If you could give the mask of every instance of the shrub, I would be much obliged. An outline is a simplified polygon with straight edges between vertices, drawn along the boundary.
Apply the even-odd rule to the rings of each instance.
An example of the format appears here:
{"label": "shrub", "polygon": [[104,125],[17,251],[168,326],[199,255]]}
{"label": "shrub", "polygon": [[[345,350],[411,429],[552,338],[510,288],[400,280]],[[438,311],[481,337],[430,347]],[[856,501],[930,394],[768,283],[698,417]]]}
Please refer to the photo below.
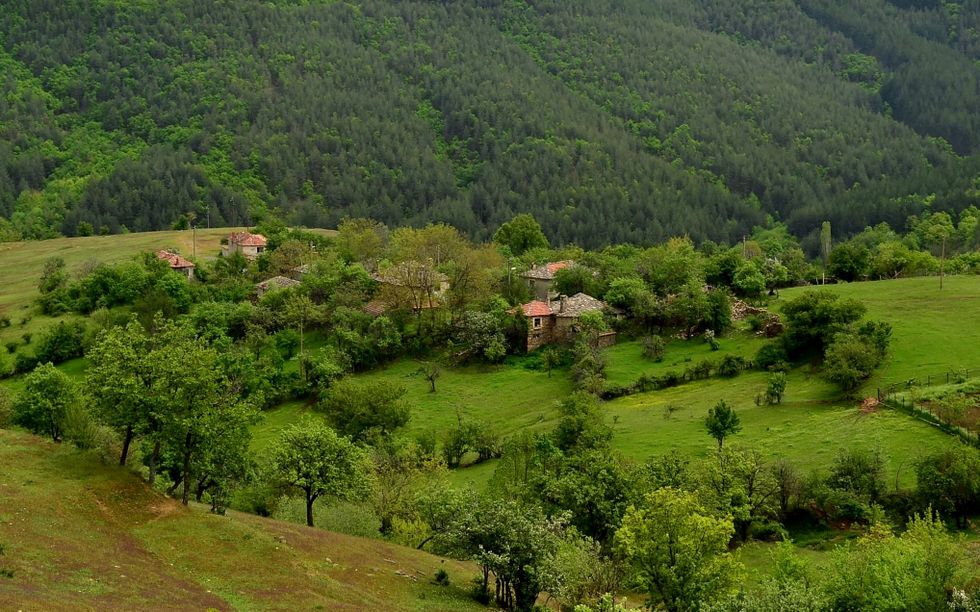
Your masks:
{"label": "shrub", "polygon": [[753,521],[750,530],[750,537],[754,540],[768,542],[779,542],[784,541],[788,538],[788,534],[786,530],[778,521],[771,520]]}
{"label": "shrub", "polygon": [[10,319],[9,315],[4,314],[0,314],[0,329],[10,327],[11,323],[11,319]]}
{"label": "shrub", "polygon": [[786,377],[784,373],[780,372],[773,372],[769,377],[766,391],[765,393],[766,403],[771,404],[780,404],[786,387]]}
{"label": "shrub", "polygon": [[0,388],[0,428],[6,428],[12,423],[13,413],[13,399],[9,392],[4,388]]}
{"label": "shrub", "polygon": [[726,355],[719,364],[717,371],[720,376],[729,377],[737,376],[747,365],[746,361],[743,357],[734,355]]}
{"label": "shrub", "polygon": [[756,333],[762,330],[765,324],[765,319],[758,315],[751,315],[745,319],[751,332]]}
{"label": "shrub", "polygon": [[705,359],[699,362],[686,370],[685,377],[689,380],[696,380],[705,379],[709,377],[714,366],[711,362]]}
{"label": "shrub", "polygon": [[49,362],[57,364],[83,355],[86,333],[86,326],[84,322],[78,321],[69,323],[62,321],[47,330],[38,341],[35,353],[39,362]]}
{"label": "shrub", "polygon": [[13,341],[7,341],[4,345],[8,353],[12,354],[15,353],[20,345],[20,343]]}
{"label": "shrub", "polygon": [[663,338],[657,335],[644,337],[641,342],[642,344],[642,356],[647,359],[657,362],[661,362],[665,354],[666,343]]}
{"label": "shrub", "polygon": [[448,572],[445,569],[441,568],[435,572],[434,580],[437,585],[446,586],[450,586],[450,580]]}
{"label": "shrub", "polygon": [[754,362],[756,367],[760,369],[767,370],[772,369],[777,366],[783,366],[787,361],[788,357],[782,342],[769,342],[761,347],[756,354]]}
{"label": "shrub", "polygon": [[37,366],[38,362],[37,358],[32,355],[24,353],[18,353],[15,358],[15,372],[21,374],[25,374],[32,371]]}
{"label": "shrub", "polygon": [[676,371],[672,370],[667,372],[662,376],[660,378],[660,388],[667,388],[679,385],[683,380],[683,376]]}

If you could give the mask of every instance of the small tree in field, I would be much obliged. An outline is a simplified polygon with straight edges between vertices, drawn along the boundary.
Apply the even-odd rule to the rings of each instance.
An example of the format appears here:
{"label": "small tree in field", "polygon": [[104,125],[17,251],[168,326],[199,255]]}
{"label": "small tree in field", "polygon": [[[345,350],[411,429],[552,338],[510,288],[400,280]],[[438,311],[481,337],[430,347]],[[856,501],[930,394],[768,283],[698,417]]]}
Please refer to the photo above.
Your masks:
{"label": "small tree in field", "polygon": [[551,346],[543,350],[541,356],[541,361],[542,365],[546,371],[549,378],[551,377],[553,369],[560,363],[561,359],[557,350]]}
{"label": "small tree in field", "polygon": [[300,490],[305,495],[307,526],[314,526],[313,506],[315,501],[323,496],[349,500],[366,495],[370,488],[369,472],[370,468],[366,455],[347,438],[338,436],[333,430],[320,421],[310,419],[287,428],[281,435],[272,452],[269,467],[273,480],[285,490]]}
{"label": "small tree in field", "polygon": [[770,374],[765,395],[767,404],[780,404],[784,395],[786,386],[786,375],[782,372],[774,372]]}
{"label": "small tree in field", "polygon": [[720,400],[714,407],[710,409],[705,421],[705,425],[709,435],[715,439],[718,443],[719,450],[723,448],[723,443],[725,438],[738,432],[741,430],[740,420],[734,409],[729,406],[724,400]]}
{"label": "small tree in field", "polygon": [[39,366],[25,378],[25,389],[17,398],[13,407],[13,422],[35,433],[46,435],[56,442],[62,440],[66,417],[69,411],[79,399],[79,393],[73,381],[66,374],[56,369],[50,362]]}

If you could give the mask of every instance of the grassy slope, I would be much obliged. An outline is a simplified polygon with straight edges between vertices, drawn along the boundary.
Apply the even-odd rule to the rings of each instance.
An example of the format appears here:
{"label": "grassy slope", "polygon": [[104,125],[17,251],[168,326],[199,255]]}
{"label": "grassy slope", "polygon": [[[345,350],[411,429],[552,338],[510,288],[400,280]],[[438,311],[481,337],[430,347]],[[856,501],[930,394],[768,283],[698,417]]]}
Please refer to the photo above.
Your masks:
{"label": "grassy slope", "polygon": [[[868,389],[879,383],[902,381],[915,377],[938,376],[951,368],[967,368],[980,372],[980,344],[977,340],[980,327],[980,276],[954,276],[945,278],[945,288],[940,292],[938,277],[928,277],[833,285],[824,288],[845,297],[855,298],[868,306],[868,317],[888,321],[893,327],[893,335],[889,353],[883,366],[869,384]],[[804,290],[799,288],[783,291],[783,299],[790,299]]]}
{"label": "grassy slope", "polygon": [[[722,398],[737,408],[744,429],[732,439],[732,443],[758,448],[771,458],[786,457],[804,469],[826,467],[839,448],[880,448],[887,460],[890,477],[907,486],[913,483],[911,463],[915,458],[953,440],[929,426],[888,410],[866,415],[855,410],[856,402],[841,400],[835,388],[804,367],[790,373],[783,405],[756,407],[752,398],[766,386],[766,375],[754,371],[726,381],[716,378],[659,392],[637,395],[610,402],[607,406],[616,431],[615,443],[625,454],[641,459],[673,449],[692,456],[702,456],[710,451],[712,443],[704,431],[703,420],[709,407]],[[890,322],[894,328],[892,345],[885,363],[865,388],[865,394],[873,394],[878,383],[940,374],[950,368],[980,369],[980,344],[968,330],[980,329],[980,277],[950,277],[940,294],[936,277],[828,286],[827,290],[858,299],[868,306],[868,316]],[[790,299],[806,289],[783,291],[782,300]],[[669,347],[666,362],[674,362],[675,343]],[[666,406],[678,408],[665,418]]]}
{"label": "grassy slope", "polygon": [[[614,445],[625,454],[641,460],[675,449],[690,457],[705,456],[714,445],[703,429],[703,420],[709,408],[722,398],[737,408],[744,428],[731,443],[761,449],[769,458],[786,457],[805,470],[824,468],[842,447],[879,448],[886,458],[891,480],[905,486],[913,484],[912,461],[923,453],[954,441],[940,431],[903,415],[885,411],[865,415],[855,410],[856,402],[841,400],[837,390],[805,366],[790,373],[783,405],[755,407],[754,396],[766,386],[766,374],[750,371],[730,380],[714,378],[662,391],[629,396],[605,404],[615,432]],[[943,295],[938,295],[938,279],[926,278],[832,286],[827,288],[867,303],[869,316],[890,322],[894,328],[892,348],[884,365],[865,390],[873,394],[877,383],[942,372],[948,367],[980,367],[980,346],[966,330],[980,329],[980,277],[948,277]],[[524,428],[547,428],[558,416],[553,404],[572,390],[566,372],[556,372],[551,376],[514,367],[444,369],[437,394],[428,394],[426,381],[415,375],[416,363],[403,361],[365,375],[361,378],[386,378],[405,384],[413,411],[409,431],[435,430],[438,434],[455,421],[457,412],[489,421],[505,435]],[[743,332],[721,340],[722,350],[713,353],[701,340],[670,342],[663,363],[652,363],[642,358],[639,342],[625,342],[607,351],[609,383],[627,384],[643,373],[661,374],[668,370],[681,371],[702,359],[719,360],[726,352],[751,357],[763,342]],[[260,442],[271,438],[282,426],[297,419],[303,408],[292,404],[271,412],[257,433]],[[454,480],[461,485],[481,486],[492,475],[492,462],[454,472]],[[785,290],[783,299],[789,299],[804,289]],[[677,408],[665,419],[667,405]]]}
{"label": "grassy slope", "polygon": [[127,470],[103,465],[91,456],[14,431],[0,429],[0,541],[7,547],[0,566],[14,571],[13,579],[0,577],[0,609],[21,609],[27,604],[33,609],[203,609],[456,610],[479,609],[457,586],[446,588],[430,584],[433,573],[445,566],[455,584],[462,585],[476,572],[471,566],[378,541],[355,538],[242,514],[217,517],[199,508],[188,509],[153,492]]}

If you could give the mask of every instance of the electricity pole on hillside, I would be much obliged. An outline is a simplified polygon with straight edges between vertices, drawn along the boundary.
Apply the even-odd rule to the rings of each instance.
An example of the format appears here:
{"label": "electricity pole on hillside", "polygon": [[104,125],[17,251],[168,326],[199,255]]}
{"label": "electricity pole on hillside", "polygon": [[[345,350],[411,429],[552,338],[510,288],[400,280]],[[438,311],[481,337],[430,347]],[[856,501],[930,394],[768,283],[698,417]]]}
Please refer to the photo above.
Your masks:
{"label": "electricity pole on hillside", "polygon": [[192,246],[193,256],[196,260],[196,225],[192,226]]}
{"label": "electricity pole on hillside", "polygon": [[947,236],[944,233],[943,237],[941,254],[940,267],[940,290],[943,290],[944,280],[944,268],[946,245]]}

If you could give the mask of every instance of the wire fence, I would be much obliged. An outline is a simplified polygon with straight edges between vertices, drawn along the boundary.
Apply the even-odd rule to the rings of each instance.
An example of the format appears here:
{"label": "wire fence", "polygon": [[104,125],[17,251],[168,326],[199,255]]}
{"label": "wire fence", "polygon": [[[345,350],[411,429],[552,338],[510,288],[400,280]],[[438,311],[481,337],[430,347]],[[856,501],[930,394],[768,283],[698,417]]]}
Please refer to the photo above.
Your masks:
{"label": "wire fence", "polygon": [[920,376],[903,381],[889,384],[878,388],[878,399],[882,404],[905,413],[945,432],[960,438],[965,442],[974,446],[980,447],[980,432],[951,422],[928,406],[923,405],[917,398],[919,391],[925,387],[937,387],[945,385],[965,385],[973,382],[972,378],[980,376],[980,368],[962,368],[924,376]]}
{"label": "wire fence", "polygon": [[879,401],[884,401],[894,394],[905,393],[915,388],[964,383],[975,377],[980,376],[980,368],[973,367],[969,368],[948,369],[914,377],[906,380],[893,382],[878,387],[877,393]]}

